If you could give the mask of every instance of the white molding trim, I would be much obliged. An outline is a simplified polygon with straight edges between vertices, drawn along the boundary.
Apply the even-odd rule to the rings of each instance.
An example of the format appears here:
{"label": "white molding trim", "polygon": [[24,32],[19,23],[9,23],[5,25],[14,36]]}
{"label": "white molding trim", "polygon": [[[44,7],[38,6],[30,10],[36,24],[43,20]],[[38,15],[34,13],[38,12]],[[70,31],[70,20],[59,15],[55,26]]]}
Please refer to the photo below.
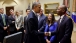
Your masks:
{"label": "white molding trim", "polygon": [[[2,5],[5,4],[6,1],[10,1],[8,0],[4,0],[2,4]],[[14,0],[10,0],[13,2],[17,4],[18,6],[18,3]]]}

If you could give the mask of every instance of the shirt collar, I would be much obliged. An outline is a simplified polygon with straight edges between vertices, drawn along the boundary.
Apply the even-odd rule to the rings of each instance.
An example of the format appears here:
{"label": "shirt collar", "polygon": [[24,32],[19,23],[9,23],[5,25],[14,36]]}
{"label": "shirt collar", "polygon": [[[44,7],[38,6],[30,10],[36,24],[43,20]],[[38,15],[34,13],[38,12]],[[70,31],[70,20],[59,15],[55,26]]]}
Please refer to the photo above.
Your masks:
{"label": "shirt collar", "polygon": [[3,15],[5,14],[0,14]]}
{"label": "shirt collar", "polygon": [[59,17],[61,18],[61,19],[65,16],[63,15]]}
{"label": "shirt collar", "polygon": [[32,10],[35,15],[37,15],[35,11],[33,10]]}

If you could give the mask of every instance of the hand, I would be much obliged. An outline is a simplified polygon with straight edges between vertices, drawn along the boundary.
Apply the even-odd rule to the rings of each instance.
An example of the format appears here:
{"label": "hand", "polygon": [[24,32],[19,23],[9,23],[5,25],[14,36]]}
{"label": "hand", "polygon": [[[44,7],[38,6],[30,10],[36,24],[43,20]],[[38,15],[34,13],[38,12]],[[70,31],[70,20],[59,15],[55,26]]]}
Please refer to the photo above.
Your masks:
{"label": "hand", "polygon": [[20,28],[17,28],[17,32],[19,29]]}
{"label": "hand", "polygon": [[45,32],[44,34],[45,36],[49,36],[49,32]]}
{"label": "hand", "polygon": [[9,24],[8,27],[10,26]]}
{"label": "hand", "polygon": [[49,41],[47,41],[47,43],[52,43]]}
{"label": "hand", "polygon": [[27,30],[24,30],[24,34],[26,31]]}
{"label": "hand", "polygon": [[37,31],[40,32],[40,30]]}
{"label": "hand", "polygon": [[8,29],[6,28],[8,27],[4,27],[4,30]]}
{"label": "hand", "polygon": [[47,43],[51,43],[47,38],[46,41]]}
{"label": "hand", "polygon": [[12,21],[13,24],[15,21]]}

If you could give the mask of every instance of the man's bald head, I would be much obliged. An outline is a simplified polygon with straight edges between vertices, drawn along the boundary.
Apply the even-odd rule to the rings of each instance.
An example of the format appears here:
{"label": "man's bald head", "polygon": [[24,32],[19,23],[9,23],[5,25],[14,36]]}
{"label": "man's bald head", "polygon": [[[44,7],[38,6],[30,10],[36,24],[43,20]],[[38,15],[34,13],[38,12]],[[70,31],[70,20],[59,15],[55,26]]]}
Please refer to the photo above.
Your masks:
{"label": "man's bald head", "polygon": [[58,6],[63,10],[65,10],[65,13],[67,11],[67,7],[64,5],[60,5],[62,6]]}
{"label": "man's bald head", "polygon": [[58,15],[62,15],[66,13],[67,9],[68,8],[64,5],[62,5],[58,7],[57,11]]}

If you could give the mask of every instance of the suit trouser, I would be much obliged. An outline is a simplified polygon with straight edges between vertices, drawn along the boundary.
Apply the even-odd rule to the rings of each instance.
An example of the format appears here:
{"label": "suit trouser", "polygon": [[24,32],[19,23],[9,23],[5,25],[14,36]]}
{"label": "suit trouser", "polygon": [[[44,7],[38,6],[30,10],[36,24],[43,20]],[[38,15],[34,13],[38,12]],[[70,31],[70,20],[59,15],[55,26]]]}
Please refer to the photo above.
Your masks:
{"label": "suit trouser", "polygon": [[2,32],[4,33],[0,33],[0,42],[3,43],[3,40],[6,35],[7,37],[7,31]]}

